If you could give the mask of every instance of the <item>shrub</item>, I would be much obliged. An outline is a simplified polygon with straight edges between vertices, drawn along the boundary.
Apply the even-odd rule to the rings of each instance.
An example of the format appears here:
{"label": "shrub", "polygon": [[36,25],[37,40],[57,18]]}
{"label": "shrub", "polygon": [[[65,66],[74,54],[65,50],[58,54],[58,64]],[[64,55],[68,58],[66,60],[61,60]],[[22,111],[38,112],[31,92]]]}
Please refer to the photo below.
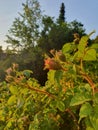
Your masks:
{"label": "shrub", "polygon": [[[46,58],[45,62],[46,68],[50,70],[47,75],[48,80],[46,81],[45,86],[41,86],[36,79],[30,77],[31,71],[27,70],[21,71],[20,72],[12,66],[11,73],[6,75],[6,80],[0,84],[0,92],[1,90],[0,99],[0,130],[57,130],[98,130],[98,73],[98,62],[97,58],[98,54],[98,46],[95,42],[91,46],[87,46],[88,40],[91,34],[90,35],[84,36],[79,40],[79,44],[75,44],[75,42],[65,44],[61,51],[53,53],[53,57],[48,59],[48,63]],[[56,68],[50,66],[51,62],[56,64]],[[61,56],[63,56],[63,61],[61,57]]]}

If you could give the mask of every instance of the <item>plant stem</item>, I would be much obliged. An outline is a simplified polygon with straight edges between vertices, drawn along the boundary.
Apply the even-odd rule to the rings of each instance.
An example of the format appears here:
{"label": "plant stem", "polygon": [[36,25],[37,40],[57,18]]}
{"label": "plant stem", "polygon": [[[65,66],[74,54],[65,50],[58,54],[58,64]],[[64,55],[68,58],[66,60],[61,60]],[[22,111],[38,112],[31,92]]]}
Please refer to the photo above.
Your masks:
{"label": "plant stem", "polygon": [[83,78],[89,83],[92,89],[92,94],[94,95],[95,84],[94,83],[92,80],[86,73],[80,72],[81,73]]}
{"label": "plant stem", "polygon": [[75,123],[77,127],[77,130],[80,130],[78,122],[73,112],[68,108],[67,110],[66,108],[66,112],[67,112],[72,116],[73,120]]}
{"label": "plant stem", "polygon": [[57,98],[55,96],[48,92],[43,90],[41,90],[37,88],[31,87],[33,86],[28,85],[27,87],[30,89],[40,93],[42,93],[52,98]]}

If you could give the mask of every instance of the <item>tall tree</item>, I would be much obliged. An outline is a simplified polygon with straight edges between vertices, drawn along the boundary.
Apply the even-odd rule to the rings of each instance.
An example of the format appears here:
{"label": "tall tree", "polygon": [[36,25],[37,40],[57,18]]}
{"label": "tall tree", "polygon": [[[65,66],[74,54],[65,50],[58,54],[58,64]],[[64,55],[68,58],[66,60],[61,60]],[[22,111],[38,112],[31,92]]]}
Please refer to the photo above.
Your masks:
{"label": "tall tree", "polygon": [[60,23],[65,22],[65,7],[64,3],[62,3],[60,8],[60,12],[58,20],[58,22],[62,22]]}
{"label": "tall tree", "polygon": [[12,26],[8,32],[7,38],[6,42],[12,45],[11,46],[11,47],[18,48],[27,48],[34,47],[34,45],[35,45],[39,35],[39,25],[41,17],[41,12],[39,2],[36,0],[26,0],[26,1],[25,5],[24,3],[22,4],[23,8],[23,13],[19,13],[19,17],[15,19]]}

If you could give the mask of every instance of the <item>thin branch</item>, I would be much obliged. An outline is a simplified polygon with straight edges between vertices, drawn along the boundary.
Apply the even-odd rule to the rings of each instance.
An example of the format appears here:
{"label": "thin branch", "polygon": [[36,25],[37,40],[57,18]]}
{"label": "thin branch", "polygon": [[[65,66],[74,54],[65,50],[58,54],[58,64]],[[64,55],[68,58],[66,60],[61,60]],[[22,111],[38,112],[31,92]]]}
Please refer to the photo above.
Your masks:
{"label": "thin branch", "polygon": [[93,95],[94,95],[95,84],[94,83],[90,77],[86,74],[82,72],[79,73],[83,75],[82,76],[90,85],[91,86]]}
{"label": "thin branch", "polygon": [[47,95],[47,96],[52,98],[56,98],[56,96],[44,90],[39,89],[34,87],[27,84],[27,85],[23,83],[23,84],[20,82],[19,81],[16,77],[15,79],[15,83],[20,84],[23,86],[25,85],[26,87],[27,88],[40,93]]}
{"label": "thin branch", "polygon": [[37,88],[35,88],[29,85],[27,85],[28,88],[35,91],[46,95],[52,98],[56,98],[57,97],[48,92],[43,90],[41,90]]}
{"label": "thin branch", "polygon": [[72,116],[73,120],[75,123],[77,127],[77,130],[80,130],[79,125],[77,119],[72,111],[68,108],[67,110],[66,108],[66,112],[67,112]]}

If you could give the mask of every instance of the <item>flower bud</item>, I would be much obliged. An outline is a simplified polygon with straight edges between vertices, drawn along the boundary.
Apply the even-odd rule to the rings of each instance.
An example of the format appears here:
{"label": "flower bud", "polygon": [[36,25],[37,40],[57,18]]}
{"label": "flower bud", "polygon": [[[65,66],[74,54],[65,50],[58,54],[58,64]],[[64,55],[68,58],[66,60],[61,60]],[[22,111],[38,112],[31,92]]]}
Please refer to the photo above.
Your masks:
{"label": "flower bud", "polygon": [[17,65],[19,64],[13,63],[13,64],[12,68],[13,66],[13,70],[17,70],[19,66]]}
{"label": "flower bud", "polygon": [[74,43],[79,44],[80,38],[79,34],[78,33],[74,33]]}
{"label": "flower bud", "polygon": [[14,79],[13,76],[9,75],[7,75],[5,79],[6,79],[7,82],[11,82],[15,80]]}
{"label": "flower bud", "polygon": [[43,69],[47,69],[58,70],[62,69],[62,67],[60,63],[54,59],[53,58],[49,58],[45,60],[45,68]]}
{"label": "flower bud", "polygon": [[51,52],[50,53],[54,56],[56,52],[56,51],[57,50],[53,49],[49,51]]}
{"label": "flower bud", "polygon": [[9,68],[5,71],[7,74],[7,75],[11,75],[11,74],[13,71],[11,67]]}

